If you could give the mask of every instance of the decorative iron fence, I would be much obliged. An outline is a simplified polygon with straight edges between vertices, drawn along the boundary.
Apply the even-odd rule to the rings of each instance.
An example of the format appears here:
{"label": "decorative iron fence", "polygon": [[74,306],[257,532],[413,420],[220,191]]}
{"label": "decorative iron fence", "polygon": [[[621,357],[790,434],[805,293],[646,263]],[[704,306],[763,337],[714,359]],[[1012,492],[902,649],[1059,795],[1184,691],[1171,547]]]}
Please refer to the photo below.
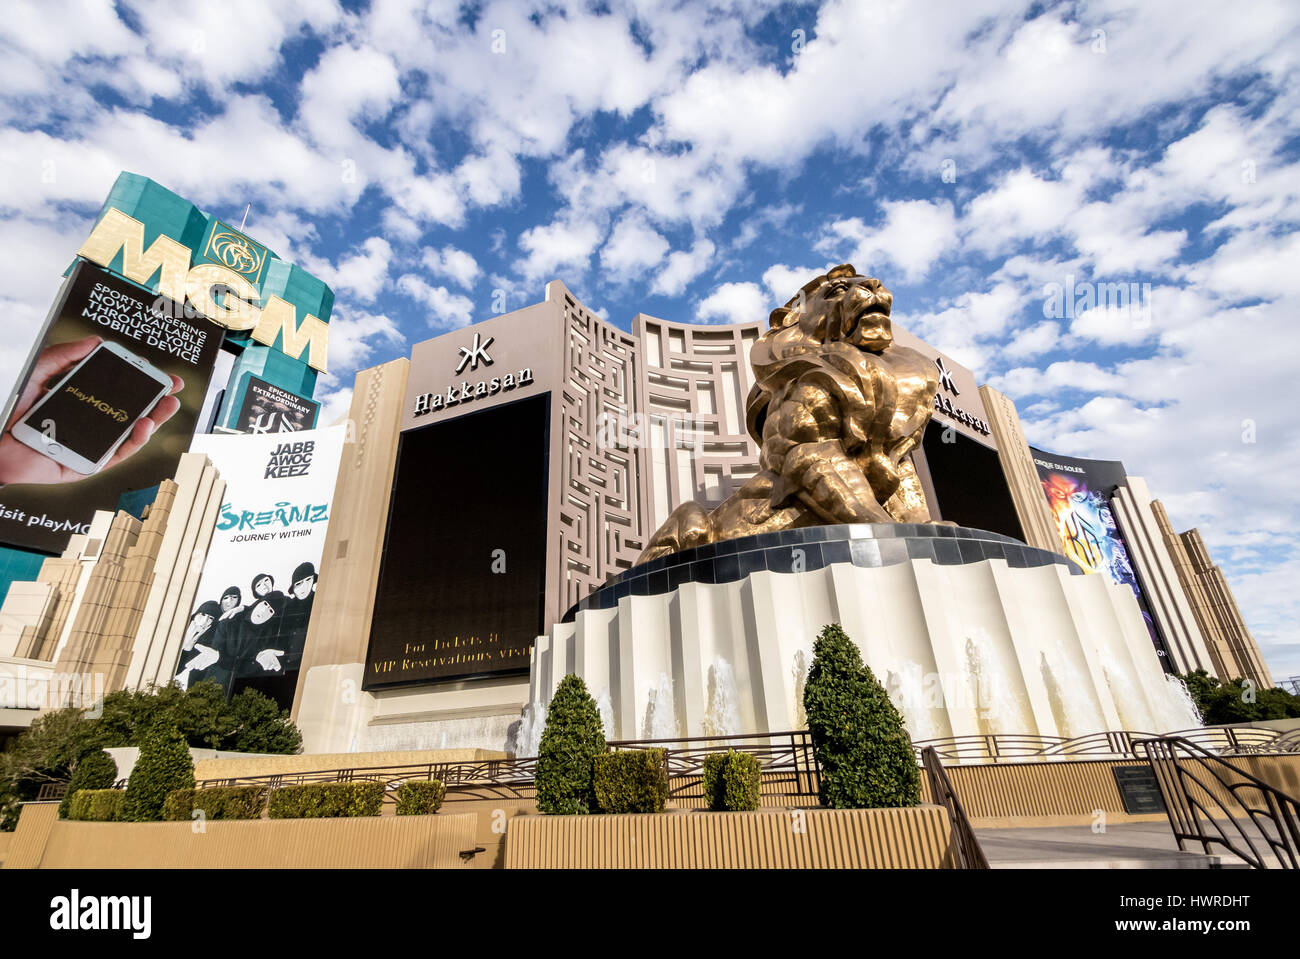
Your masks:
{"label": "decorative iron fence", "polygon": [[1237,755],[1295,753],[1300,752],[1300,729],[1285,732],[1269,728],[1216,726],[1204,727],[1161,734],[1130,731],[1106,731],[1075,738],[1043,736],[1032,734],[998,734],[952,737],[916,742],[913,747],[919,752],[928,747],[934,748],[939,758],[949,764],[976,764],[1058,759],[1144,759],[1134,749],[1134,742],[1164,737],[1180,737],[1218,755]]}
{"label": "decorative iron fence", "polygon": [[1169,736],[1140,741],[1135,744],[1155,773],[1169,820],[1180,851],[1186,841],[1199,842],[1207,855],[1215,845],[1239,857],[1255,869],[1271,868],[1270,855],[1280,868],[1300,869],[1300,801],[1183,737]]}
{"label": "decorative iron fence", "polygon": [[701,808],[708,804],[703,789],[703,770],[706,756],[731,750],[752,754],[761,765],[760,800],[764,805],[817,806],[820,786],[820,771],[813,754],[811,738],[807,730],[774,733],[610,742],[610,751],[661,748],[665,750],[665,769],[669,784],[669,798],[682,807]]}

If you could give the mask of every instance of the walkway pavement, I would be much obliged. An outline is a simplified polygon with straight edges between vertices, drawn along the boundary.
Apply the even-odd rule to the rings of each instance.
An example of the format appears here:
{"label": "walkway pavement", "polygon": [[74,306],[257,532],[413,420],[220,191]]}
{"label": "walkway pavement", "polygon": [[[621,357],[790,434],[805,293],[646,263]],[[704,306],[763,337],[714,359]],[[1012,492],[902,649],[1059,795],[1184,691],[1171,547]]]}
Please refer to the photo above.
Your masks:
{"label": "walkway pavement", "polygon": [[1219,846],[1212,846],[1210,855],[1203,854],[1199,843],[1186,843],[1187,852],[1180,852],[1167,821],[1108,825],[1104,832],[1094,832],[1091,825],[1014,828],[975,828],[977,836],[992,868],[1192,868],[1246,868],[1245,862]]}

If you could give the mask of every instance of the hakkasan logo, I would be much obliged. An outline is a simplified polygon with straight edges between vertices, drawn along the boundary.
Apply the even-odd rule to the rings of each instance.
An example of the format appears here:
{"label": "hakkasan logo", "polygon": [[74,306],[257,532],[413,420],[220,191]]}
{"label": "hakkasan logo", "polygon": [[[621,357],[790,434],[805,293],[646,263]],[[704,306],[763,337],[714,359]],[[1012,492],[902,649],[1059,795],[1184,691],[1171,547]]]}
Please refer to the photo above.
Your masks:
{"label": "hakkasan logo", "polygon": [[259,282],[266,260],[266,249],[224,224],[216,221],[210,234],[204,255],[254,282]]}

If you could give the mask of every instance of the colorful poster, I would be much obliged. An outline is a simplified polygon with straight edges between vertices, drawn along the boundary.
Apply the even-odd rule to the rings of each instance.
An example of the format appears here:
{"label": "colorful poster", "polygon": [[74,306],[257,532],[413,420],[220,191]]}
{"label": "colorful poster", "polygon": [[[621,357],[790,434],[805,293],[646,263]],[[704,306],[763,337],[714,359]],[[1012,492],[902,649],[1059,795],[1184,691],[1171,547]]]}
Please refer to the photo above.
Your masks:
{"label": "colorful poster", "polygon": [[291,707],[311,616],[334,490],[347,426],[339,426],[290,434],[242,435],[204,435],[196,437],[190,451],[206,453],[227,485],[177,666],[176,681],[186,687],[201,680],[216,680],[231,696],[248,687],[255,688],[276,700],[282,708]]}
{"label": "colorful poster", "polygon": [[1030,448],[1049,507],[1055,521],[1064,553],[1088,573],[1104,573],[1115,583],[1128,586],[1134,593],[1158,654],[1167,662],[1167,652],[1154,622],[1122,536],[1115,521],[1110,502],[1115,488],[1125,482],[1127,476],[1122,462],[1079,459]]}
{"label": "colorful poster", "polygon": [[174,474],[179,457],[189,446],[225,331],[174,302],[83,261],[70,274],[53,315],[11,400],[10,414],[0,438],[0,542],[46,552],[62,552],[72,534],[86,533],[96,510],[113,510],[123,494],[152,487]]}

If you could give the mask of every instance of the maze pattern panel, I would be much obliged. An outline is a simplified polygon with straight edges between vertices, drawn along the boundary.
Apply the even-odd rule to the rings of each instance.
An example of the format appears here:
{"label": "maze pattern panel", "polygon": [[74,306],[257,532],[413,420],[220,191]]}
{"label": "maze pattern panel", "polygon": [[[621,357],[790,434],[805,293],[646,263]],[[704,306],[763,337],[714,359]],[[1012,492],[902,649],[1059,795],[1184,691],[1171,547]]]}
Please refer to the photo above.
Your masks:
{"label": "maze pattern panel", "polygon": [[651,509],[650,534],[679,503],[692,499],[712,507],[732,494],[758,471],[758,449],[745,428],[745,402],[753,383],[749,359],[750,349],[763,330],[761,323],[706,327],[677,324],[640,314],[634,319],[634,330],[642,350],[645,375],[642,423],[649,468],[647,498]]}

